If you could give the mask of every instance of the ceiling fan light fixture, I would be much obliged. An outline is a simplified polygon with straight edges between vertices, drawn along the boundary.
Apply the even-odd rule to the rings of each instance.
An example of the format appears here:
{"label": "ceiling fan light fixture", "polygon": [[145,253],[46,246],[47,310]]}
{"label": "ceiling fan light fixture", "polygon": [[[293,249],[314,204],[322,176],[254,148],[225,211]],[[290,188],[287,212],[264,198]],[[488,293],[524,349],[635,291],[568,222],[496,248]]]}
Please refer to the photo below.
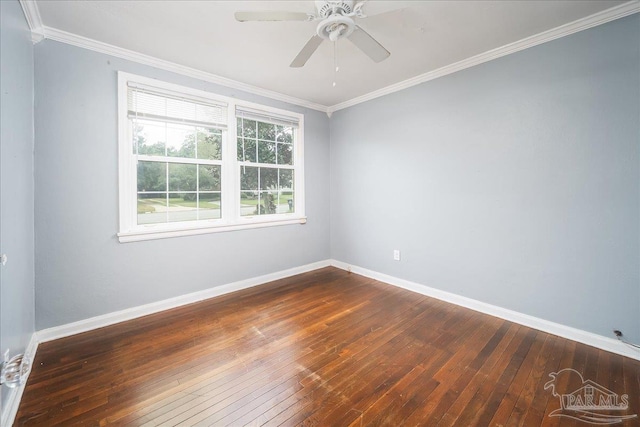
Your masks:
{"label": "ceiling fan light fixture", "polygon": [[345,38],[352,34],[355,29],[355,24],[352,18],[341,15],[332,15],[319,23],[317,27],[317,33],[319,37],[333,41],[337,41],[338,39]]}
{"label": "ceiling fan light fixture", "polygon": [[342,34],[345,28],[345,27],[341,25],[336,27],[335,27],[329,31],[329,39],[334,42],[338,40]]}

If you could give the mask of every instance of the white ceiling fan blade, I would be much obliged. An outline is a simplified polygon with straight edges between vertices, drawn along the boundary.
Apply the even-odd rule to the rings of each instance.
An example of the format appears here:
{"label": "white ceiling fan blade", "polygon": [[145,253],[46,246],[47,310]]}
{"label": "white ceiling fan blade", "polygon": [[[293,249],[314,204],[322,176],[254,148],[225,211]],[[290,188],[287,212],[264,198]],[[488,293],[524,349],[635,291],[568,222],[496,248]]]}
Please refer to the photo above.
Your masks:
{"label": "white ceiling fan blade", "polygon": [[305,64],[311,56],[317,49],[319,47],[323,40],[320,36],[314,35],[305,45],[290,65],[290,67],[298,68],[304,66]]}
{"label": "white ceiling fan blade", "polygon": [[361,50],[375,62],[380,62],[390,56],[390,52],[388,51],[370,35],[360,27],[358,25],[353,32],[348,38],[353,44]]}
{"label": "white ceiling fan blade", "polygon": [[363,0],[355,4],[354,8],[359,7],[363,12],[366,17],[375,17],[411,7],[415,5],[415,0],[406,1],[396,0],[393,1]]}
{"label": "white ceiling fan blade", "polygon": [[306,13],[300,12],[270,11],[241,11],[235,13],[235,19],[240,22],[253,21],[303,21],[312,20],[314,16]]}

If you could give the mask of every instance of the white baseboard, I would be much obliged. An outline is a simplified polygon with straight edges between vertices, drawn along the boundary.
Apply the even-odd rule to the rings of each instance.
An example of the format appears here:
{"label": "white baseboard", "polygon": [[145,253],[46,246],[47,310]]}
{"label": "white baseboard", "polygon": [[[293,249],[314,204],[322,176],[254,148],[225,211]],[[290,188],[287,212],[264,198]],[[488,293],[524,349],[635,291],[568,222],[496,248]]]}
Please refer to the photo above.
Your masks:
{"label": "white baseboard", "polygon": [[336,260],[329,260],[332,266],[345,270],[427,296],[474,310],[555,335],[634,359],[640,360],[640,350],[635,349],[620,341],[564,325],[514,311],[455,294],[433,288],[413,282],[356,266]]}
{"label": "white baseboard", "polygon": [[[7,389],[9,395],[3,409],[0,420],[0,426],[9,426],[13,425],[26,384],[30,371],[29,372],[23,384],[15,388],[8,388],[4,387],[4,391],[7,392]],[[39,342],[37,335],[34,331],[31,337],[27,347],[24,352],[24,357],[33,365],[35,356]]]}
{"label": "white baseboard", "polygon": [[102,315],[71,323],[42,330],[37,332],[38,342],[46,342],[103,327],[185,305],[248,288],[332,265],[328,259],[306,265],[235,282],[204,290],[144,305]]}

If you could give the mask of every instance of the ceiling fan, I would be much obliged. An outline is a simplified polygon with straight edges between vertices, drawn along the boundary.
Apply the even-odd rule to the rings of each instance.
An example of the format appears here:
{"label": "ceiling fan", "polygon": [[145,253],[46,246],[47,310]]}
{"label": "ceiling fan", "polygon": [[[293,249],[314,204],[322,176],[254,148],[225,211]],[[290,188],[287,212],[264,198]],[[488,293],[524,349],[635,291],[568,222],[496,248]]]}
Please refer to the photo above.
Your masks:
{"label": "ceiling fan", "polygon": [[255,21],[320,21],[316,29],[316,34],[305,45],[289,66],[296,68],[304,66],[308,60],[324,40],[335,42],[340,39],[346,38],[374,61],[379,62],[390,56],[390,52],[388,51],[368,33],[355,23],[353,18],[367,18],[361,10],[365,2],[356,3],[352,0],[315,0],[317,12],[313,13],[274,11],[254,11],[236,12],[235,17],[238,22]]}

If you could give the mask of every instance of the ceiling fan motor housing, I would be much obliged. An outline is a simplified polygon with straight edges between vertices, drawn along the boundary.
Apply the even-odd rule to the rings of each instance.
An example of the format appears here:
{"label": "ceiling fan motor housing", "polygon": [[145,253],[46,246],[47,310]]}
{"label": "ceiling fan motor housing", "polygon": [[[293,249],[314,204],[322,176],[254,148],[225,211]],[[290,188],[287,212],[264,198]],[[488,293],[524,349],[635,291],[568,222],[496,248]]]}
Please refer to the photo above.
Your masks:
{"label": "ceiling fan motor housing", "polygon": [[354,0],[316,0],[315,2],[319,17],[325,18],[337,13],[344,14],[349,14],[353,12]]}

